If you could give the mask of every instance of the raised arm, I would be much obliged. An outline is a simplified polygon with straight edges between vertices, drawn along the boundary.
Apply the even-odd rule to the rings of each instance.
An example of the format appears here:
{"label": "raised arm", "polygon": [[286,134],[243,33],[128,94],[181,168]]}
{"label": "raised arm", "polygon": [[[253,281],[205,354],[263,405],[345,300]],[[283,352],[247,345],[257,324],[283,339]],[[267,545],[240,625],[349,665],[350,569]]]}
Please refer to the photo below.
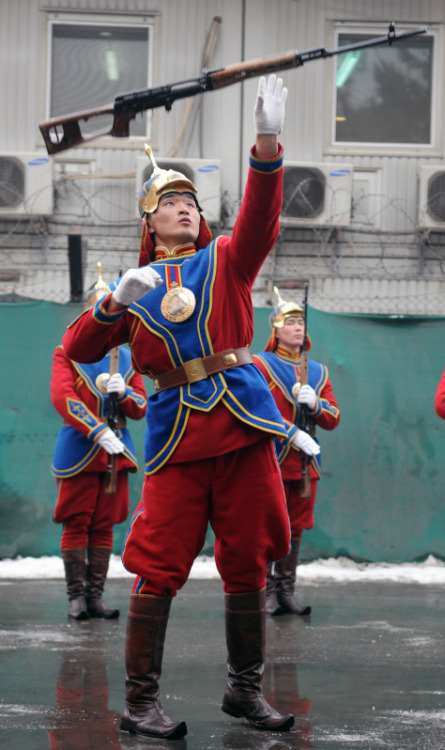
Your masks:
{"label": "raised arm", "polygon": [[230,251],[233,267],[248,281],[252,282],[275,242],[279,231],[279,220],[282,202],[282,148],[277,138],[284,125],[287,91],[281,79],[277,79],[275,75],[270,75],[267,81],[263,78],[260,79],[253,113],[256,141],[250,155],[250,165],[244,197],[233,231]]}

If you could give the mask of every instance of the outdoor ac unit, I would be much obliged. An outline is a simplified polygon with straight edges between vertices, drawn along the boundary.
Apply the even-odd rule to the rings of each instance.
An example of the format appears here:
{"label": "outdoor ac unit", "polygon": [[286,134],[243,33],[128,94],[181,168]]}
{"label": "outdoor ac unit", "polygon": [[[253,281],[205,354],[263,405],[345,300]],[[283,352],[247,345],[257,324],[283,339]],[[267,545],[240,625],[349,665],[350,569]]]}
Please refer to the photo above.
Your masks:
{"label": "outdoor ac unit", "polygon": [[[221,160],[215,160],[192,158],[168,158],[158,157],[155,161],[161,169],[173,169],[183,174],[193,182],[197,189],[197,196],[205,218],[209,224],[220,222],[221,206]],[[136,206],[140,191],[144,183],[150,178],[152,171],[152,166],[147,157],[138,157],[136,171]]]}
{"label": "outdoor ac unit", "polygon": [[445,166],[439,165],[420,166],[418,177],[418,225],[420,228],[445,229]]}
{"label": "outdoor ac unit", "polygon": [[53,211],[53,193],[52,162],[48,156],[36,153],[10,153],[0,152],[0,217],[11,217],[31,215],[51,215]]}
{"label": "outdoor ac unit", "polygon": [[346,226],[350,224],[351,213],[353,182],[353,164],[323,163],[300,163],[284,161],[284,168],[283,206],[281,216],[281,225],[286,226]]}

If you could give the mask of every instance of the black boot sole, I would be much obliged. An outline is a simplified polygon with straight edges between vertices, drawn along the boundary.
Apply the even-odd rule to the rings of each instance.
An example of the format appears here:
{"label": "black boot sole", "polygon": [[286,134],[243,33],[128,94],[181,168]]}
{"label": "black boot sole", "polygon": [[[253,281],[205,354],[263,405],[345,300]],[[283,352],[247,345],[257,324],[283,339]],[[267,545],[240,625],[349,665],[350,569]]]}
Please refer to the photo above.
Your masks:
{"label": "black boot sole", "polygon": [[93,610],[88,610],[88,614],[90,618],[101,619],[108,619],[106,620],[114,619],[118,619],[120,615],[120,611],[118,610],[110,611],[110,614],[105,614],[99,613]]}
{"label": "black boot sole", "polygon": [[263,731],[286,731],[292,727],[295,721],[294,716],[290,714],[283,717],[282,721],[273,725],[269,724],[258,723],[251,719],[247,713],[239,709],[227,704],[223,704],[221,708],[223,712],[235,718],[245,718],[249,724],[256,729]]}
{"label": "black boot sole", "polygon": [[89,614],[86,610],[80,612],[76,615],[70,614],[68,612],[68,620],[83,621],[89,620],[90,619],[90,615]]}
{"label": "black boot sole", "polygon": [[285,610],[283,607],[281,614],[286,615],[307,616],[311,614],[311,606],[305,606],[307,607],[302,607],[297,610],[297,609],[286,608]]}
{"label": "black boot sole", "polygon": [[126,720],[121,719],[120,726],[120,730],[127,733],[149,738],[154,739],[178,739],[187,735],[187,726],[185,722],[179,722],[177,726],[170,732],[165,734],[159,734],[144,732],[139,730]]}

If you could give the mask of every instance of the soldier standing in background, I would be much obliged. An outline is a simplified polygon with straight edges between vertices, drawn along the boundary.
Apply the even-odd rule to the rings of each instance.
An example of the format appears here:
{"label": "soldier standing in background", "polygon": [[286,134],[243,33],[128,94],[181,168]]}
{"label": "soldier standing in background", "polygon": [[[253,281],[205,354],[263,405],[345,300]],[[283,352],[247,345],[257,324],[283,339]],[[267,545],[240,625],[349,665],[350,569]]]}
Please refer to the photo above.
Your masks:
{"label": "soldier standing in background", "polygon": [[[310,606],[300,606],[294,598],[294,594],[300,542],[303,529],[311,529],[314,524],[314,508],[318,482],[320,475],[320,448],[314,439],[315,425],[327,430],[336,429],[340,420],[340,413],[329,379],[327,366],[308,359],[308,383],[300,384],[302,351],[305,334],[305,312],[297,303],[283,301],[278,293],[278,303],[270,317],[272,332],[263,354],[254,355],[255,362],[266,378],[269,388],[288,428],[288,440],[277,444],[277,451],[284,485],[291,528],[291,552],[287,557],[268,566],[266,589],[266,611],[272,615],[286,614],[307,615],[311,612]],[[308,431],[299,428],[301,409],[307,406],[310,426]],[[307,472],[307,492],[303,491],[302,472]],[[310,337],[306,336],[308,352],[311,347]]]}
{"label": "soldier standing in background", "polygon": [[[142,376],[132,369],[130,350],[119,348],[95,364],[86,365],[71,361],[60,345],[54,351],[51,381],[51,401],[64,421],[57,438],[51,472],[57,479],[57,497],[53,513],[53,520],[64,525],[60,543],[69,600],[68,616],[79,621],[93,617],[109,619],[119,617],[119,610],[107,608],[102,598],[113,542],[113,525],[121,523],[129,516],[129,487],[128,472],[137,472],[137,460],[132,440],[126,425],[126,418],[138,420],[144,418],[146,407],[146,394]],[[102,280],[99,271],[99,280],[87,297],[86,308],[95,303],[110,292]],[[108,426],[111,398],[117,402],[115,432]],[[116,372],[110,375],[110,363],[113,357],[116,362]]]}

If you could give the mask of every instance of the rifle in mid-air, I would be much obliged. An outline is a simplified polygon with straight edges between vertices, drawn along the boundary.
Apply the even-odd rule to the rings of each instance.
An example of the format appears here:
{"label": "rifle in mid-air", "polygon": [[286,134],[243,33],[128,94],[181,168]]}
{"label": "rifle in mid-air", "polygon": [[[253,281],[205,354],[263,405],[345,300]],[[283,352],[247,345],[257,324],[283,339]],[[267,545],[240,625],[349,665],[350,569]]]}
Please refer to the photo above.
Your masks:
{"label": "rifle in mid-air", "polygon": [[[251,78],[294,68],[301,67],[304,63],[370,47],[394,43],[427,32],[425,27],[397,34],[393,23],[389,23],[387,34],[329,50],[322,47],[313,48],[304,52],[290,51],[274,56],[237,63],[212,71],[207,72],[197,77],[154,88],[119,95],[115,98],[114,103],[77,113],[58,117],[39,123],[39,127],[49,155],[55,154],[102,136],[126,137],[130,135],[129,125],[137,113],[162,107],[169,111],[176,100],[193,96],[242,82]],[[82,134],[81,123],[87,123],[93,119],[105,115],[112,117],[112,126],[92,133]]]}

